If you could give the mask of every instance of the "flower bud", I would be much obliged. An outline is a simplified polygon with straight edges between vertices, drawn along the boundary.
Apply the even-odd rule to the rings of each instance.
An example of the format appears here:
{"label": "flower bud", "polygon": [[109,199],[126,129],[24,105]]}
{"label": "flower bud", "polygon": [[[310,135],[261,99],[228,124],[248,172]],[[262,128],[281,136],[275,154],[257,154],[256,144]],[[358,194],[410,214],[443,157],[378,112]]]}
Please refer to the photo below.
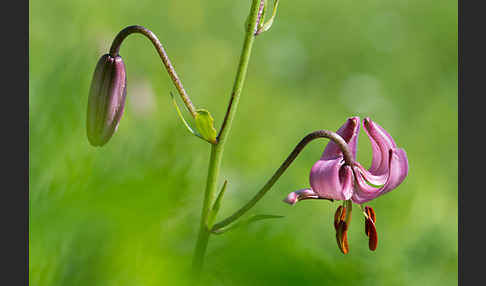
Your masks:
{"label": "flower bud", "polygon": [[100,59],[97,64],[93,77],[89,93],[87,116],[87,136],[91,145],[96,146],[102,146],[108,142],[116,130],[123,113],[126,95],[126,73],[124,64],[122,59],[118,54],[115,58],[109,54],[105,54]]}

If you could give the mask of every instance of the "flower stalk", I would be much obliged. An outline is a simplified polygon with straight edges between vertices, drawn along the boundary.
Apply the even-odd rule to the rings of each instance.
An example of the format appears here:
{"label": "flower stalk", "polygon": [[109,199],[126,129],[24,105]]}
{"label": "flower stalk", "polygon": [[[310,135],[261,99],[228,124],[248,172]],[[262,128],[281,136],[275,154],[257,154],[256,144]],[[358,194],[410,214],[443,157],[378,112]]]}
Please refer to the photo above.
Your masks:
{"label": "flower stalk", "polygon": [[158,53],[167,71],[183,101],[186,107],[193,117],[197,116],[196,110],[193,104],[185,90],[162,44],[153,32],[146,28],[142,26],[137,25],[133,25],[125,28],[119,32],[113,41],[109,53],[114,57],[118,56],[121,45],[124,39],[129,35],[133,33],[138,33],[143,35],[151,41]]}
{"label": "flower stalk", "polygon": [[192,267],[194,276],[197,280],[201,272],[209,238],[211,232],[208,226],[208,220],[214,198],[217,188],[218,177],[225,145],[237,108],[239,100],[246,77],[248,67],[251,53],[255,37],[254,33],[259,20],[258,14],[263,7],[261,4],[264,0],[253,0],[250,10],[249,19],[239,63],[233,87],[229,104],[224,119],[223,123],[217,137],[216,144],[211,145],[211,154],[203,203],[198,237],[196,242],[195,253],[193,258]]}
{"label": "flower stalk", "polygon": [[334,132],[326,130],[318,130],[307,135],[301,140],[273,175],[261,189],[257,193],[252,199],[230,216],[214,225],[211,231],[216,233],[221,229],[238,219],[254,206],[271,188],[297,157],[304,148],[312,141],[319,138],[328,138],[338,145],[344,155],[345,164],[352,166],[354,162],[353,156],[344,139],[338,134]]}

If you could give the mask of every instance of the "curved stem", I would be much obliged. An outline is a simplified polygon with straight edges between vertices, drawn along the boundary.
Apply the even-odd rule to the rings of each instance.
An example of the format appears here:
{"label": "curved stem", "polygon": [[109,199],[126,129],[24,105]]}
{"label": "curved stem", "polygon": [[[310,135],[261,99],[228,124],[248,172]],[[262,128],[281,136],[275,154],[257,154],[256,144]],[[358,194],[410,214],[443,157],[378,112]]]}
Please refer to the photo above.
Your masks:
{"label": "curved stem", "polygon": [[216,231],[235,221],[250,209],[260,200],[275,183],[291,164],[308,143],[318,138],[328,138],[337,144],[340,148],[344,156],[345,164],[352,166],[354,163],[352,153],[349,149],[347,144],[343,138],[335,132],[324,130],[321,130],[310,133],[301,140],[274,174],[253,198],[233,214],[220,222],[214,225],[211,231]]}
{"label": "curved stem", "polygon": [[133,33],[138,33],[143,35],[147,37],[153,44],[162,60],[165,67],[184,102],[188,110],[194,118],[196,115],[196,110],[184,88],[161,43],[152,31],[149,30],[142,26],[137,25],[133,25],[125,28],[119,32],[113,41],[110,50],[110,55],[114,57],[118,55],[121,44],[125,38],[129,35]]}

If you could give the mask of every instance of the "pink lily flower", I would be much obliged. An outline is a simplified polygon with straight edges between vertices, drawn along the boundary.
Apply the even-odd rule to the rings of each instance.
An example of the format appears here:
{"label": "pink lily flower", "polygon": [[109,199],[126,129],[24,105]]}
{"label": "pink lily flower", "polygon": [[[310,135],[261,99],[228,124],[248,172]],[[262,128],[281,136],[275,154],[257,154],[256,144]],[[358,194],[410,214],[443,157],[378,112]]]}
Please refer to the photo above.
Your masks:
{"label": "pink lily flower", "polygon": [[[379,125],[368,118],[363,119],[363,126],[371,142],[373,154],[371,168],[365,169],[356,159],[357,145],[360,123],[359,117],[350,117],[337,132],[346,142],[354,160],[350,165],[346,163],[342,152],[336,143],[329,141],[321,157],[313,166],[310,173],[310,187],[290,193],[284,201],[292,205],[301,200],[310,199],[344,200],[343,206],[337,210],[335,217],[335,226],[337,233],[338,244],[342,252],[346,254],[348,252],[346,232],[351,218],[351,202],[361,205],[391,191],[400,185],[408,174],[408,160],[405,151],[397,146],[392,137]],[[377,238],[375,224],[376,216],[372,207],[366,207],[363,211],[366,224],[366,233],[370,239],[370,250],[376,250]]]}

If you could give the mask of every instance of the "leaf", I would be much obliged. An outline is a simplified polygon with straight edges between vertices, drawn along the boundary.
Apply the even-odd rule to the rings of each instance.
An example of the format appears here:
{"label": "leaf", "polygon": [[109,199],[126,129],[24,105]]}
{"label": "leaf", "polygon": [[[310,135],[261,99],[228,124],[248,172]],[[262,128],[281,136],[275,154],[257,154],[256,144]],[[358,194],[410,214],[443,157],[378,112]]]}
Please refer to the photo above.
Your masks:
{"label": "leaf", "polygon": [[261,220],[269,219],[282,218],[285,216],[277,215],[255,215],[248,219],[249,220],[245,223],[248,224]]}
{"label": "leaf", "polygon": [[215,219],[220,208],[222,199],[226,190],[227,182],[227,180],[225,180],[221,190],[217,198],[214,203],[212,208],[209,214],[208,221],[208,228],[211,229],[213,225]]}
{"label": "leaf", "polygon": [[263,214],[259,215],[252,215],[252,216],[248,218],[235,223],[225,228],[213,230],[212,232],[215,234],[220,234],[225,232],[239,227],[243,227],[247,226],[252,223],[255,222],[262,220],[271,219],[283,218],[285,216],[275,215],[268,215]]}
{"label": "leaf", "polygon": [[170,94],[170,95],[172,99],[173,104],[176,109],[178,115],[180,119],[181,119],[188,130],[188,131],[194,135],[203,139],[201,135],[192,129],[185,119],[184,118],[178,106],[174,96],[171,91]]}
{"label": "leaf", "polygon": [[196,112],[195,120],[197,129],[202,138],[209,142],[213,144],[217,144],[216,135],[217,137],[217,132],[215,128],[214,127],[214,120],[210,113],[207,110],[203,109],[197,109]]}

